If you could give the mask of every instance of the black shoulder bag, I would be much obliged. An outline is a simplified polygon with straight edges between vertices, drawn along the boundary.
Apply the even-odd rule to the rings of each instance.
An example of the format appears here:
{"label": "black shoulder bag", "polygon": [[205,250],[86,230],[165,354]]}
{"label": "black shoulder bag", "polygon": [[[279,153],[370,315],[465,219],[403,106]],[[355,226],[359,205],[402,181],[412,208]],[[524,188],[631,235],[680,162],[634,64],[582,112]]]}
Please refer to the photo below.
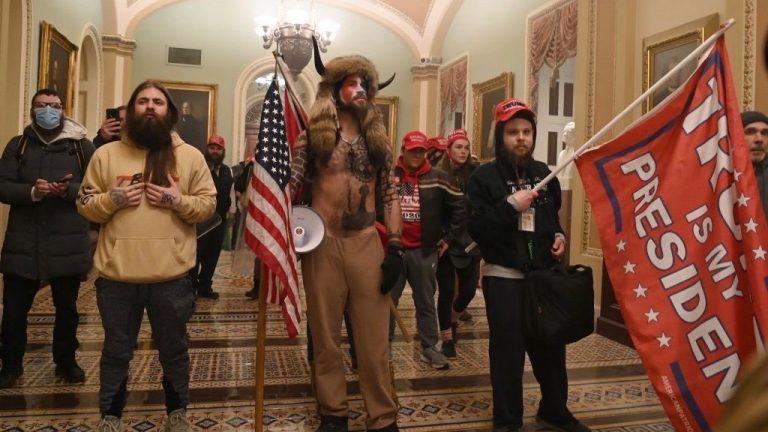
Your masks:
{"label": "black shoulder bag", "polygon": [[567,344],[575,342],[591,334],[594,330],[594,297],[592,268],[583,265],[567,266],[557,262],[552,268],[528,271],[525,276],[523,315],[524,333],[529,340],[544,344]]}

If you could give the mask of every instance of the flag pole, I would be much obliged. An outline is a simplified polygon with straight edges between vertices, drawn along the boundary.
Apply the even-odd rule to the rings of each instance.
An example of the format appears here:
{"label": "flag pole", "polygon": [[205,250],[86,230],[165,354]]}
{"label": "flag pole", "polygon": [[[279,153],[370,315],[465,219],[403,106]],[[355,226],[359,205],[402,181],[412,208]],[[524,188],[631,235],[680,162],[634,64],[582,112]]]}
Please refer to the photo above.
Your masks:
{"label": "flag pole", "polygon": [[[301,110],[301,112],[306,113],[306,110],[301,101],[297,96],[294,90],[297,87],[291,75],[286,73],[285,70],[288,68],[283,59],[281,55],[277,51],[273,51],[273,55],[275,58],[277,67],[284,79],[286,84],[286,88],[290,96],[293,101]],[[303,119],[305,121],[307,120]]]}
{"label": "flag pole", "polygon": [[266,317],[267,313],[266,296],[267,287],[266,278],[266,266],[260,261],[260,278],[258,304],[257,333],[257,345],[255,366],[254,370],[255,388],[254,432],[263,432],[264,394],[265,345],[266,333]]}
{"label": "flag pole", "polygon": [[697,58],[707,50],[713,46],[719,37],[720,37],[735,23],[735,19],[731,18],[717,31],[654,84],[595,134],[585,143],[578,149],[574,153],[571,157],[559,165],[546,177],[535,186],[533,190],[538,191],[584,152],[596,143],[623,118],[641,104],[654,92],[665,84],[689,63]]}

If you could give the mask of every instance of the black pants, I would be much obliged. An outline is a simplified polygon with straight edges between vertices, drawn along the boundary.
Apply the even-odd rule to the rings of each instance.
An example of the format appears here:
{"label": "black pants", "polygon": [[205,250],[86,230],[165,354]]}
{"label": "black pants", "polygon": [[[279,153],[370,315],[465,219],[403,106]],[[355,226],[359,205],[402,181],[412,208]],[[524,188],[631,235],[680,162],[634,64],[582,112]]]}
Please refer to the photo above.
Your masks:
{"label": "black pants", "polygon": [[126,387],[129,365],[133,355],[145,307],[151,325],[153,341],[158,350],[160,363],[163,371],[163,386],[166,396],[166,409],[169,413],[180,408],[186,408],[189,396],[190,365],[186,325],[194,310],[194,298],[189,277],[151,284],[136,284],[119,282],[100,278],[95,281],[97,303],[105,335],[100,364],[100,384],[99,401],[101,414],[121,417],[126,398]]}
{"label": "black pants", "polygon": [[567,406],[568,387],[564,345],[536,345],[525,342],[522,325],[523,280],[492,277],[483,277],[482,282],[490,333],[489,342],[489,353],[493,400],[493,427],[502,427],[521,428],[523,421],[523,377],[525,354],[527,352],[532,365],[534,374],[540,386],[542,395],[537,415],[552,423],[559,424],[570,422],[574,419]]}
{"label": "black pants", "polygon": [[[467,307],[474,297],[476,292],[479,276],[480,256],[473,256],[470,264],[463,268],[456,268],[449,255],[446,252],[438,261],[436,276],[438,288],[438,316],[439,326],[441,331],[449,329],[452,323],[452,311],[463,312]],[[458,277],[458,294],[454,301],[454,288],[457,275]]]}
{"label": "black pants", "polygon": [[[4,282],[3,303],[4,308],[0,333],[0,357],[3,361],[3,370],[10,372],[23,373],[23,357],[25,352],[27,340],[27,316],[40,286],[40,281],[28,279],[12,274],[6,274],[2,277]],[[72,364],[75,360],[75,351],[79,345],[76,335],[79,317],[76,303],[80,284],[81,274],[50,278],[50,282],[56,315],[55,320],[53,338],[53,359],[56,364]]]}
{"label": "black pants", "polygon": [[[190,275],[194,285],[197,290],[206,292],[211,290],[212,280],[220,255],[227,227],[226,223],[222,223],[209,232],[198,239],[197,244],[197,259],[195,267],[190,270]],[[222,220],[227,220],[223,217]]]}

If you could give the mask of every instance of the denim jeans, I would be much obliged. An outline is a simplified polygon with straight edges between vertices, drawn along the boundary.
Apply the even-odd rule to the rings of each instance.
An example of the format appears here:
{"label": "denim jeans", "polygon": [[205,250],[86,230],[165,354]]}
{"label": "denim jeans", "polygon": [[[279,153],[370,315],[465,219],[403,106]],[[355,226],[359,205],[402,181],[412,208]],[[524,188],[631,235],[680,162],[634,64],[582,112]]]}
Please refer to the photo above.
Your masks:
{"label": "denim jeans", "polygon": [[132,358],[145,308],[151,325],[153,341],[159,352],[159,358],[163,371],[163,385],[166,396],[166,407],[168,412],[187,406],[189,398],[190,362],[188,351],[187,323],[194,309],[194,295],[190,277],[186,277],[159,283],[143,284],[125,283],[100,278],[96,280],[97,303],[105,333],[105,337],[100,366],[100,412],[104,415],[121,416],[126,398],[125,394],[129,364]]}

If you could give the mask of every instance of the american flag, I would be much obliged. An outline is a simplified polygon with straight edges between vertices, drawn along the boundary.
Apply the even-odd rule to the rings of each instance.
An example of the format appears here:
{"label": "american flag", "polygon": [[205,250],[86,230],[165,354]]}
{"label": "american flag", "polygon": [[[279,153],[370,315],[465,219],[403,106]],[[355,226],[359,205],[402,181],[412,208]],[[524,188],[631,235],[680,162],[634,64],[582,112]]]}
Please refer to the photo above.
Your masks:
{"label": "american flag", "polygon": [[248,209],[245,226],[245,240],[248,245],[262,261],[262,267],[265,271],[262,275],[267,285],[267,303],[281,305],[289,337],[297,336],[300,320],[299,297],[299,286],[296,257],[290,227],[291,202],[289,181],[291,177],[289,144],[287,140],[284,114],[276,79],[273,79],[265,97],[262,111],[261,122],[251,185],[248,191]]}

